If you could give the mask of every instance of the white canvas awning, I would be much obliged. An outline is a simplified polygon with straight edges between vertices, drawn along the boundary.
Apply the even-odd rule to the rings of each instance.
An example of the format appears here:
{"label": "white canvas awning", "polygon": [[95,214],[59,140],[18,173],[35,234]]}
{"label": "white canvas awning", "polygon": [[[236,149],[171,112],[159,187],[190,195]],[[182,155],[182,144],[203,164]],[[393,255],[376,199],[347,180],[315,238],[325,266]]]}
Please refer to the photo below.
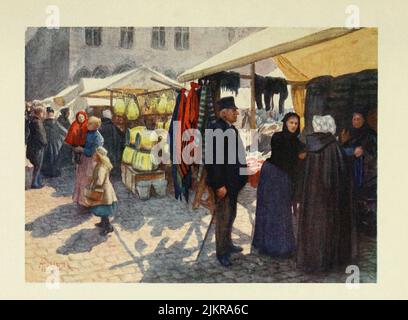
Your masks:
{"label": "white canvas awning", "polygon": [[182,73],[178,78],[178,82],[184,82],[196,79],[222,71],[238,68],[259,61],[313,45],[339,37],[353,31],[353,30],[345,28],[331,28],[327,29],[317,28],[266,28],[241,40],[208,60]]}
{"label": "white canvas awning", "polygon": [[[81,92],[81,96],[86,97],[92,97],[96,98],[101,97],[110,97],[110,90],[121,89],[129,89],[133,93],[141,93],[145,91],[150,91],[164,89],[170,86],[178,88],[181,88],[180,83],[164,75],[145,66],[144,66],[116,75],[102,79],[86,78],[81,79],[81,83],[83,87],[83,91]],[[152,80],[152,78],[158,80],[159,82]]]}

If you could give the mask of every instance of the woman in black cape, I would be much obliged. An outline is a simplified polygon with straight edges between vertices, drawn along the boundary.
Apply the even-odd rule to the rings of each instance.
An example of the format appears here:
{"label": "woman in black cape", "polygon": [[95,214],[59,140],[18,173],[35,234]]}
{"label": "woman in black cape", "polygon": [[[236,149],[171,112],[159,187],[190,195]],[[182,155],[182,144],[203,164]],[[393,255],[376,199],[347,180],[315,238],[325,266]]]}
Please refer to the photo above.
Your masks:
{"label": "woman in black cape", "polygon": [[298,138],[300,131],[300,117],[295,113],[287,113],[283,120],[283,130],[273,135],[271,141],[272,156],[265,161],[261,169],[260,180],[257,191],[257,199],[255,229],[252,246],[261,253],[272,256],[285,258],[291,256],[295,249],[295,240],[293,231],[292,216],[292,207],[297,164],[302,155],[303,145]]}
{"label": "woman in black cape", "polygon": [[342,148],[334,135],[336,131],[336,126],[334,120],[330,115],[313,117],[313,127],[314,133],[306,137],[306,147],[307,155],[305,161],[303,181],[301,185],[301,197],[299,213],[297,255],[297,268],[307,272],[327,271],[351,263],[356,253],[356,227],[351,202],[351,171]]}

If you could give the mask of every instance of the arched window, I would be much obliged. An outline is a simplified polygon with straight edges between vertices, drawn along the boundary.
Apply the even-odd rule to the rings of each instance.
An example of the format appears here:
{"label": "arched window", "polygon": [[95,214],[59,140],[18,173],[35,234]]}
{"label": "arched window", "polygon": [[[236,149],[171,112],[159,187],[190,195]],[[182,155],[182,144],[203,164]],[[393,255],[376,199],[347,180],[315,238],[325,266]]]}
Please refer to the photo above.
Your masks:
{"label": "arched window", "polygon": [[77,83],[79,82],[81,78],[87,78],[91,77],[91,73],[87,68],[83,67],[77,71],[73,77],[72,83]]}
{"label": "arched window", "polygon": [[92,74],[92,77],[99,78],[104,78],[108,76],[109,76],[110,73],[108,68],[105,66],[99,66],[95,68]]}
{"label": "arched window", "polygon": [[117,74],[125,72],[131,70],[135,68],[135,64],[133,63],[129,63],[120,65],[118,67],[117,66],[113,72],[113,74]]}

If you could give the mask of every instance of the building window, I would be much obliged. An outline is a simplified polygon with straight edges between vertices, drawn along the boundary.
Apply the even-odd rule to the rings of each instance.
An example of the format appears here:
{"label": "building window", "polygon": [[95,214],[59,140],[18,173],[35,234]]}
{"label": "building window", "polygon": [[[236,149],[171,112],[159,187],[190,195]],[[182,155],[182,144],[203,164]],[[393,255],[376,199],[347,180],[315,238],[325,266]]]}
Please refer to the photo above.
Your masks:
{"label": "building window", "polygon": [[189,43],[190,35],[189,28],[187,27],[176,27],[175,30],[175,49],[180,50],[188,50],[190,46]]}
{"label": "building window", "polygon": [[152,36],[151,47],[155,49],[161,49],[165,48],[165,28],[163,27],[153,27],[152,32]]}
{"label": "building window", "polygon": [[121,27],[120,30],[120,47],[123,48],[128,49],[132,48],[133,45],[134,29],[133,27]]}
{"label": "building window", "polygon": [[101,44],[101,40],[102,28],[100,27],[87,27],[89,28],[85,28],[85,40],[87,45],[90,46],[100,46]]}
{"label": "building window", "polygon": [[235,28],[228,28],[228,39],[230,42],[234,40],[235,36]]}

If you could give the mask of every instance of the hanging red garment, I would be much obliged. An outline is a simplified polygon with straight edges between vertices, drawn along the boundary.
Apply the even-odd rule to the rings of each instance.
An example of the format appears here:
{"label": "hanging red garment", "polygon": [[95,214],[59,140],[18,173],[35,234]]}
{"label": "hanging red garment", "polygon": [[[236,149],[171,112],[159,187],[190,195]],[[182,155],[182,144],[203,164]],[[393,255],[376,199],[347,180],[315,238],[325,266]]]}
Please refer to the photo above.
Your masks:
{"label": "hanging red garment", "polygon": [[196,90],[200,88],[200,85],[196,83],[192,82],[190,91],[187,97],[187,107],[189,110],[189,114],[190,128],[192,128],[196,129],[198,124],[199,110],[199,98]]}
{"label": "hanging red garment", "polygon": [[[76,119],[71,125],[69,129],[65,139],[65,143],[75,146],[84,146],[86,141],[88,118],[87,114],[85,111],[81,110],[76,115]],[[79,120],[79,115],[84,115],[85,119],[81,124]]]}
{"label": "hanging red garment", "polygon": [[200,87],[198,83],[190,82],[190,90],[186,100],[180,103],[180,111],[178,119],[181,127],[180,134],[178,137],[178,141],[182,147],[179,149],[180,155],[180,163],[178,167],[183,178],[189,173],[190,166],[185,163],[182,158],[183,151],[186,146],[194,141],[194,136],[188,141],[183,141],[182,138],[185,131],[191,129],[195,129],[197,128],[199,112],[199,99],[196,90]]}

